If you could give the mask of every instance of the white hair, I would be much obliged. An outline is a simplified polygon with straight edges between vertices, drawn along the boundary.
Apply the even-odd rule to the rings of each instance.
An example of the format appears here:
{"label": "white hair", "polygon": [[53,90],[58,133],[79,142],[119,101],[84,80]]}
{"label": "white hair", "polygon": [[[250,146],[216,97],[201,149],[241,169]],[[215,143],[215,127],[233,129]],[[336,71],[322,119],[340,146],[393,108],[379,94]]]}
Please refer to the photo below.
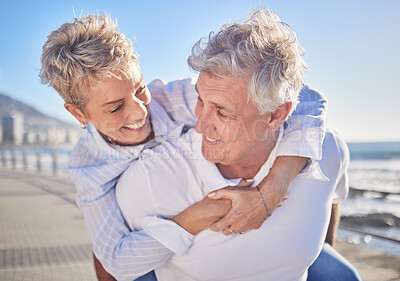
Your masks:
{"label": "white hair", "polygon": [[109,77],[115,77],[120,79],[124,76],[132,79],[134,71],[138,68],[137,56],[134,52],[132,43],[117,27],[117,22],[112,20],[110,16],[106,14],[100,15],[89,14],[83,18],[75,19],[73,23],[66,23],[49,35],[47,40],[43,47],[41,58],[42,66],[40,72],[40,76],[42,83],[50,85],[58,92],[65,102],[75,104],[81,108],[84,107],[88,100],[86,92],[90,86],[99,81]]}
{"label": "white hair", "polygon": [[273,112],[281,105],[288,102],[293,102],[292,111],[298,102],[298,94],[302,87],[302,77],[306,67],[302,57],[304,51],[298,42],[294,31],[286,24],[280,21],[277,15],[268,10],[260,9],[250,14],[247,20],[243,22],[235,22],[224,25],[218,33],[210,32],[208,39],[203,37],[193,46],[191,55],[188,59],[189,67],[195,71],[217,76],[224,78],[250,76],[249,88],[249,97],[258,107],[259,113]]}

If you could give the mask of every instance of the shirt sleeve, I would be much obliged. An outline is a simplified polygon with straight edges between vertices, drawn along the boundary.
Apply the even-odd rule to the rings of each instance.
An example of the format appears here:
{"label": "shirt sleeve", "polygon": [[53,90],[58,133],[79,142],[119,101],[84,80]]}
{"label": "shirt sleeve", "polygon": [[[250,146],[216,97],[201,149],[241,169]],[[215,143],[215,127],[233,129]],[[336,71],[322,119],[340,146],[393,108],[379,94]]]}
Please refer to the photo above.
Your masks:
{"label": "shirt sleeve", "polygon": [[296,108],[296,109],[288,118],[284,124],[284,136],[278,150],[277,156],[291,155],[307,157],[316,160],[321,160],[322,154],[322,145],[326,129],[326,121],[327,101],[324,95],[317,91],[311,88],[307,85],[303,85],[299,95],[299,103]]}
{"label": "shirt sleeve", "polygon": [[190,78],[187,79],[179,80],[170,82],[166,84],[162,81],[158,79],[151,82],[148,86],[151,92],[152,98],[156,100],[164,108],[171,119],[178,123],[183,123],[186,131],[194,127],[196,123],[196,119],[194,111],[198,95]]}
{"label": "shirt sleeve", "polygon": [[[174,165],[170,161],[174,161],[171,159],[163,159],[163,161],[158,161],[160,154],[154,154],[154,151],[147,150],[142,155],[142,160],[134,163],[126,170],[120,179],[116,187],[116,199],[126,222],[130,229],[143,229],[150,236],[159,242],[174,253],[184,255],[190,247],[195,236],[191,234],[175,222],[165,218],[171,218],[182,210],[186,208],[187,204],[186,200],[175,199],[174,207],[170,209],[165,209],[162,205],[163,199],[172,192],[180,193],[178,183],[185,185],[182,180],[176,177],[176,173]],[[164,186],[166,182],[169,185],[161,189],[156,189],[160,186]],[[135,186],[130,185],[134,180]],[[158,171],[157,175],[154,175],[154,171]]]}
{"label": "shirt sleeve", "polygon": [[94,253],[102,264],[104,268],[118,280],[132,280],[147,273],[161,265],[170,258],[173,252],[143,231],[132,231],[126,224],[116,201],[114,187],[107,193],[95,200],[80,207],[92,239]]}
{"label": "shirt sleeve", "polygon": [[173,220],[168,220],[155,216],[147,216],[142,218],[141,223],[142,228],[146,231],[146,233],[161,243],[166,247],[175,253],[180,255],[184,255],[190,247],[195,236],[191,234],[177,224]]}
{"label": "shirt sleeve", "polygon": [[132,280],[147,273],[165,263],[174,253],[169,249],[142,230],[132,232],[123,217],[116,200],[115,191],[115,185],[120,175],[134,159],[119,161],[105,161],[103,157],[98,157],[98,147],[86,139],[78,143],[70,160],[69,174],[71,179],[74,183],[77,191],[76,202],[82,212],[93,243],[93,251],[106,270],[118,280]]}
{"label": "shirt sleeve", "polygon": [[335,139],[340,155],[340,165],[337,178],[336,183],[333,200],[333,204],[338,204],[344,201],[347,197],[349,190],[349,181],[347,172],[350,159],[350,155],[347,144],[345,142],[342,137],[335,133],[332,133],[335,135]]}

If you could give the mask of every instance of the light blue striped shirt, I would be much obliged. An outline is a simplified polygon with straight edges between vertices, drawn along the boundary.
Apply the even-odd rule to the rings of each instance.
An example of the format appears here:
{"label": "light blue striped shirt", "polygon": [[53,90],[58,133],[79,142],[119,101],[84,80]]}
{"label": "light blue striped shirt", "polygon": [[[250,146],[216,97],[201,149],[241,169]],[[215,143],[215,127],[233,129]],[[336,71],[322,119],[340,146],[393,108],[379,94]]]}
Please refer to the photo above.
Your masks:
{"label": "light blue striped shirt", "polygon": [[[91,123],[86,127],[71,156],[69,171],[70,177],[77,190],[76,202],[82,211],[93,242],[93,251],[106,270],[119,280],[131,280],[145,274],[161,265],[175,253],[183,254],[190,247],[192,236],[172,221],[165,221],[168,226],[161,235],[173,235],[176,239],[176,245],[164,245],[149,236],[147,232],[153,234],[158,231],[157,226],[150,223],[142,226],[148,232],[142,230],[131,232],[124,219],[117,204],[115,194],[115,185],[120,175],[127,169],[131,162],[137,160],[140,156],[140,152],[145,148],[151,148],[164,141],[168,141],[179,136],[195,124],[194,107],[197,100],[197,94],[189,79],[172,82],[166,85],[160,80],[156,80],[149,84],[153,99],[150,105],[150,116],[155,135],[155,139],[145,144],[133,147],[125,147],[113,145],[105,141]],[[322,141],[325,133],[326,115],[326,100],[324,96],[305,85],[300,93],[300,102],[295,110],[285,123],[284,135],[278,150],[278,155],[298,155],[308,157],[314,160],[319,160],[322,156]]]}

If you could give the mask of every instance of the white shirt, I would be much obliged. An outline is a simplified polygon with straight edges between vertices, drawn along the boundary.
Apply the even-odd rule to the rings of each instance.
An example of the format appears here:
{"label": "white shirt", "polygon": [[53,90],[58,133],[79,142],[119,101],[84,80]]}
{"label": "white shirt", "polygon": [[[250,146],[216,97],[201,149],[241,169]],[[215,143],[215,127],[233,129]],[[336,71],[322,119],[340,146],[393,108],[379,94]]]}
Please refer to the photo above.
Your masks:
{"label": "white shirt", "polygon": [[[161,225],[159,221],[149,220],[147,225],[142,224],[146,231],[141,230],[132,232],[124,221],[115,197],[114,187],[120,176],[140,154],[144,147],[150,148],[158,145],[162,142],[178,136],[183,132],[194,126],[196,121],[193,111],[198,96],[189,78],[171,82],[165,85],[161,80],[156,80],[148,85],[151,91],[153,100],[150,105],[151,116],[156,139],[144,145],[129,147],[115,146],[105,142],[94,127],[90,124],[84,131],[71,156],[69,171],[70,177],[77,189],[76,202],[82,211],[93,242],[93,251],[106,270],[119,280],[131,280],[148,272],[167,261],[175,253],[184,254],[190,246],[193,238],[187,232],[171,221],[165,220]],[[325,130],[326,106],[326,100],[323,95],[305,85],[300,92],[300,102],[297,106],[296,110],[285,123],[285,132],[282,143],[279,148],[278,155],[299,155],[311,158],[313,162],[312,166],[318,167],[318,163],[314,161],[322,158],[321,148]],[[175,237],[163,244],[152,237]],[[308,169],[310,176],[317,177],[321,175],[317,169]]]}
{"label": "white shirt", "polygon": [[[259,230],[251,230],[242,235],[225,236],[207,229],[194,237],[190,247],[185,254],[177,253],[155,270],[158,281],[207,280],[307,280],[307,269],[317,257],[322,247],[329,222],[332,201],[339,202],[346,197],[348,189],[346,171],[348,163],[348,148],[338,135],[328,132],[323,143],[322,158],[318,163],[327,180],[321,181],[309,177],[318,166],[308,167],[305,172],[297,177],[289,188],[289,198],[282,207],[278,208]],[[177,247],[176,237],[161,230],[170,228],[161,218],[170,218],[194,203],[200,200],[210,192],[228,185],[235,185],[239,179],[233,180],[224,179],[214,164],[207,161],[201,155],[201,136],[190,131],[176,141],[162,144],[151,150],[143,150],[139,161],[132,163],[119,180],[116,190],[117,201],[126,220],[130,227],[135,230],[143,229],[151,236],[167,247]],[[258,184],[268,173],[275,159],[282,135],[278,143],[256,176],[254,185]]]}

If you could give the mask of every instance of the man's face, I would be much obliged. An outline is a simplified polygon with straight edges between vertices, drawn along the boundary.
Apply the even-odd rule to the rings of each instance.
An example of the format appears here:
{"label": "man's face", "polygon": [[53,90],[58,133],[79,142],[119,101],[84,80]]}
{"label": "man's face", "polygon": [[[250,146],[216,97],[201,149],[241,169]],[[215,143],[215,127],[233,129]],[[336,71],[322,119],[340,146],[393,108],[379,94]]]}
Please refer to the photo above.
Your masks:
{"label": "man's face", "polygon": [[101,81],[90,87],[88,92],[89,100],[86,105],[84,110],[87,118],[100,132],[110,138],[115,142],[122,145],[136,145],[146,141],[151,132],[151,127],[149,117],[149,110],[148,106],[151,99],[150,93],[143,81],[141,73],[139,69],[135,66],[135,73],[132,81],[124,77],[122,80],[112,77]]}
{"label": "man's face", "polygon": [[264,145],[267,135],[266,127],[271,114],[266,114],[260,115],[256,106],[252,101],[247,102],[249,77],[225,79],[203,73],[201,73],[196,84],[196,89],[199,95],[199,99],[196,105],[195,113],[198,120],[196,124],[195,131],[203,135],[202,144],[202,152],[204,156],[208,161],[225,165],[245,165],[247,161],[254,161],[253,157],[260,151],[260,147]]}

